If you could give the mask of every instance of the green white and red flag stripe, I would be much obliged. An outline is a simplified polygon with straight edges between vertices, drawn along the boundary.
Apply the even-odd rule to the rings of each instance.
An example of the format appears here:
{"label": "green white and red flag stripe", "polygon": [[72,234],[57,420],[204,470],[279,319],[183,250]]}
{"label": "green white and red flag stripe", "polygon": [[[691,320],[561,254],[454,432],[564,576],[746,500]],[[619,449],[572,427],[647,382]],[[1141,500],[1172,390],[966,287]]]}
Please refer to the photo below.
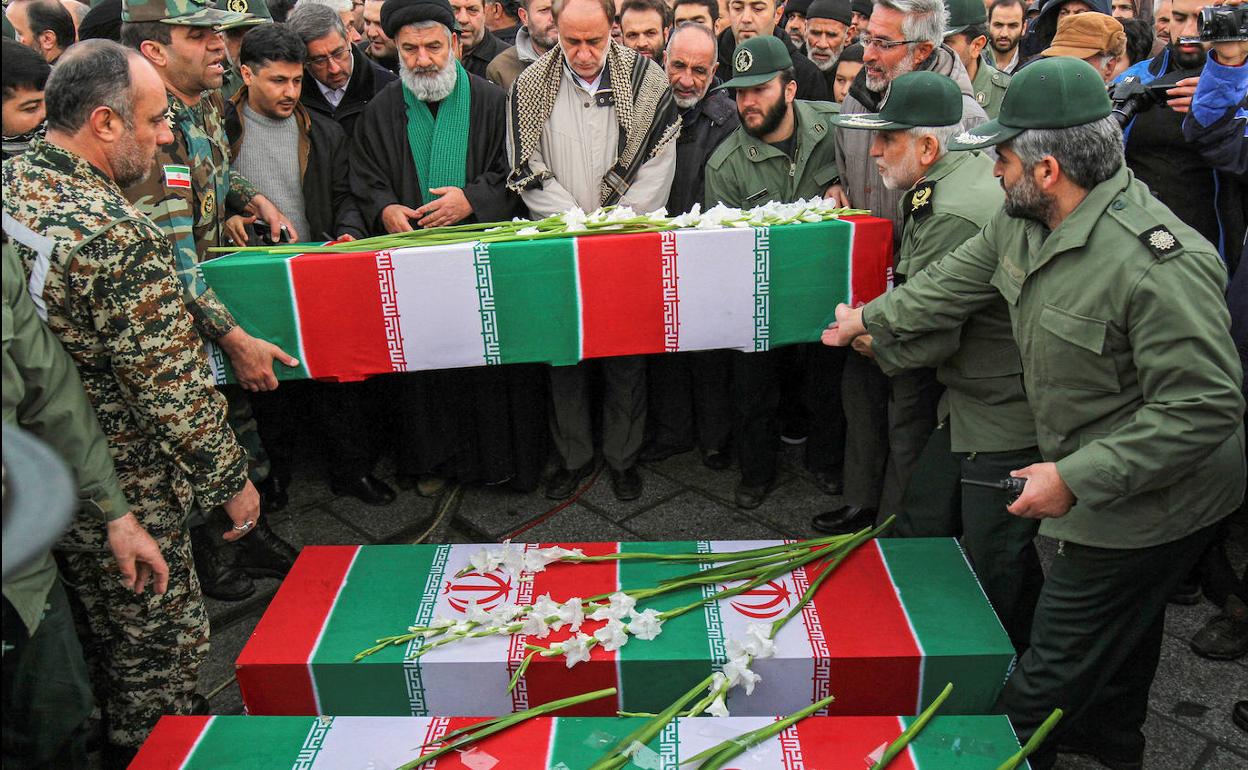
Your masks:
{"label": "green white and red flag stripe", "polygon": [[[589,358],[724,348],[751,351],[817,340],[839,302],[865,302],[888,290],[892,260],[892,226],[884,219],[852,217],[839,220],[755,228],[734,228],[432,246],[363,253],[279,255],[240,252],[203,263],[204,278],[248,332],[273,342],[300,359],[301,366],[281,372],[282,377],[354,380],[381,373],[527,362],[570,364]],[[231,376],[223,359],[214,355],[219,378]]]}
{"label": "green white and red flag stripe", "polygon": [[[420,756],[420,744],[473,723],[480,718],[416,717],[166,717],[161,718],[130,770],[287,770],[351,770],[355,768],[395,768]],[[638,719],[543,717],[524,722],[482,741],[462,753],[454,752],[436,760],[436,770],[476,770],[492,767],[509,770],[569,770],[586,767],[640,724]],[[734,766],[761,770],[861,770],[912,721],[913,717],[872,717],[810,717],[748,750]],[[1005,716],[937,716],[889,766],[890,770],[993,770],[1019,749],[1019,742]],[[634,756],[632,767],[677,770],[678,759],[687,759],[719,743],[775,721],[776,717],[699,718],[677,719]]]}
{"label": "green white and red flag stripe", "polygon": [[[524,641],[545,646],[569,636],[567,628],[544,639],[490,637],[447,644],[415,660],[405,659],[410,648],[392,647],[354,664],[351,658],[378,638],[441,617],[461,617],[470,598],[487,610],[507,602],[523,605],[548,592],[557,601],[655,585],[661,578],[689,573],[690,563],[631,561],[551,565],[546,571],[515,579],[502,570],[456,577],[478,545],[325,546],[305,548],[238,658],[237,675],[248,713],[266,715],[425,715],[494,716],[600,688],[618,687],[620,697],[580,705],[567,713],[578,716],[660,711],[725,661],[724,641],[744,638],[747,623],[772,621],[794,606],[811,579],[804,569],[731,599],[718,601],[665,623],[661,636],[650,642],[634,639],[614,653],[595,646],[591,660],[567,670],[562,657],[536,658],[518,688],[508,694],[507,683],[526,653]],[[887,539],[863,544],[821,587],[811,604],[776,637],[777,655],[754,663],[762,679],[750,697],[736,687],[727,701],[733,715],[790,714],[830,694],[837,698],[827,712],[833,715],[917,714],[951,680],[956,688],[943,713],[984,713],[993,705],[1013,660],[1013,649],[954,539]],[[738,551],[774,542],[577,543],[586,553]],[[695,601],[697,588],[641,603],[661,610]],[[588,621],[581,631],[591,634],[601,623]]]}

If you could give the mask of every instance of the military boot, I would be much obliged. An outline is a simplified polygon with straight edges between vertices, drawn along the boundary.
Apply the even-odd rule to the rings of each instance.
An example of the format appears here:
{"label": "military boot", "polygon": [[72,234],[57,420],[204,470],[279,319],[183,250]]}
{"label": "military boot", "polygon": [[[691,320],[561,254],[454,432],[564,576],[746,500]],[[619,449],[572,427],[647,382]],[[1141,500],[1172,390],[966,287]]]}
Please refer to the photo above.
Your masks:
{"label": "military boot", "polygon": [[217,542],[220,538],[220,533],[216,532],[209,523],[190,528],[194,564],[205,596],[222,601],[238,601],[253,595],[256,589],[250,577],[243,571],[227,563],[220,552]]}
{"label": "military boot", "polygon": [[253,531],[230,546],[235,549],[237,566],[251,577],[264,577],[283,578],[289,571],[298,555],[297,550],[274,532],[267,523],[267,517],[262,516]]}

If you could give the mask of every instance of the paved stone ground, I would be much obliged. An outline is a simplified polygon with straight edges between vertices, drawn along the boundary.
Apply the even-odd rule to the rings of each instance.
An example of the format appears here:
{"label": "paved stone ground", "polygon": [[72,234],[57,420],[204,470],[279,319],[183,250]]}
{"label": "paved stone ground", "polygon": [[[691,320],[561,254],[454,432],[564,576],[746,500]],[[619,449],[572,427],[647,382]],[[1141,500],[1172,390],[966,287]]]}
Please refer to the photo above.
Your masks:
{"label": "paved stone ground", "polygon": [[[581,498],[521,535],[523,541],[596,541],[696,539],[763,539],[811,537],[808,518],[841,502],[823,494],[803,475],[800,448],[786,447],[779,485],[758,510],[742,511],[730,504],[736,471],[713,472],[703,467],[693,451],[641,469],[645,491],[639,500],[623,504],[614,499],[605,469]],[[373,509],[353,499],[332,496],[326,484],[308,473],[296,473],[288,508],[272,517],[273,528],[295,545],[430,542],[495,542],[550,510],[554,504],[539,494],[523,495],[492,488],[460,489],[437,500],[422,499],[413,491],[401,492],[395,504]],[[1217,663],[1198,658],[1188,650],[1188,640],[1217,609],[1206,601],[1197,607],[1170,606],[1161,663],[1153,689],[1147,731],[1148,741],[1147,767],[1153,770],[1242,770],[1248,766],[1248,734],[1236,728],[1228,718],[1233,702],[1248,697],[1248,659]],[[277,580],[261,581],[256,597],[234,604],[209,601],[212,624],[212,652],[201,678],[201,690],[210,696],[214,714],[242,714],[241,698],[233,674],[235,659],[277,588]],[[1233,532],[1232,559],[1239,570],[1248,559],[1248,526],[1239,521]],[[1066,755],[1058,767],[1069,770],[1101,767],[1095,761]],[[1053,542],[1042,542],[1042,550],[1051,555]]]}

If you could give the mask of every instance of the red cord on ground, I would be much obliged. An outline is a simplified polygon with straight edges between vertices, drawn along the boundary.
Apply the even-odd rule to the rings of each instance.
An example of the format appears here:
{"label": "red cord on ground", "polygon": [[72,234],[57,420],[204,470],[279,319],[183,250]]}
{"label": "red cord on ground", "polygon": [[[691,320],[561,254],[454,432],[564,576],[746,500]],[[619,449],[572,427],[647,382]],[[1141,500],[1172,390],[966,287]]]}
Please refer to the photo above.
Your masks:
{"label": "red cord on ground", "polygon": [[593,486],[601,472],[602,465],[599,465],[587,483],[578,490],[570,497],[534,519],[522,525],[515,530],[505,535],[500,541],[512,540],[521,534],[543,523],[578,500],[587,490]]}

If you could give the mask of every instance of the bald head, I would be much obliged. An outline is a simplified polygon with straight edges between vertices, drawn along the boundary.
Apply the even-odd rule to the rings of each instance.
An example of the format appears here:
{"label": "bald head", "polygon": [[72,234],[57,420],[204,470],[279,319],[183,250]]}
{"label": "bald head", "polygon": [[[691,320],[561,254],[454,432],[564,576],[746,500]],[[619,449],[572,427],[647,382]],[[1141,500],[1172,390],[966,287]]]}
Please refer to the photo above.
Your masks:
{"label": "bald head", "polygon": [[665,56],[665,69],[678,108],[688,109],[704,98],[713,79],[717,61],[717,42],[713,32],[707,27],[697,22],[683,22],[677,26],[669,39]]}

